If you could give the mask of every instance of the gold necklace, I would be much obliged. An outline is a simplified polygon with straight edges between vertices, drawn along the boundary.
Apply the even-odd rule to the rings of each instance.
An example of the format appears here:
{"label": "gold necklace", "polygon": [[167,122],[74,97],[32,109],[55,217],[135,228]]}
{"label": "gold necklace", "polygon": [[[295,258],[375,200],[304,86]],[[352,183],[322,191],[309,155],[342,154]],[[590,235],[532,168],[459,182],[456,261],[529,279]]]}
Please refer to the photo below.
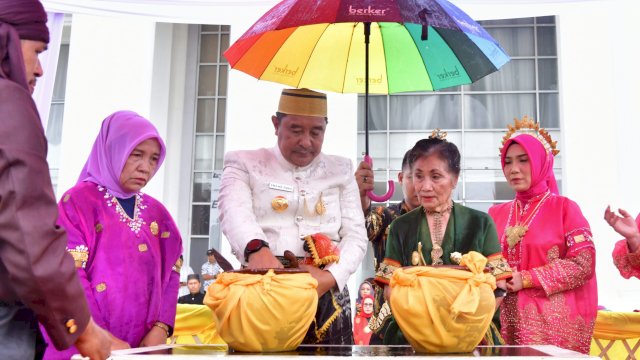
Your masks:
{"label": "gold necklace", "polygon": [[[523,238],[526,234],[531,223],[533,219],[546,199],[550,196],[550,192],[548,190],[537,204],[533,210],[525,220],[521,222],[518,221],[519,208],[519,204],[518,200],[515,200],[514,211],[514,226],[510,226],[506,228],[506,232],[507,242],[510,250],[511,249],[516,246]],[[526,206],[522,215],[523,217],[526,212]]]}
{"label": "gold necklace", "polygon": [[428,224],[428,217],[430,214],[433,218],[434,224],[434,229],[431,237],[432,243],[432,252],[431,250],[432,265],[443,265],[442,255],[443,256],[442,242],[443,243],[444,232],[442,228],[442,221],[443,215],[450,212],[453,206],[453,203],[450,203],[446,208],[440,211],[432,211],[425,209],[427,216],[427,226]]}

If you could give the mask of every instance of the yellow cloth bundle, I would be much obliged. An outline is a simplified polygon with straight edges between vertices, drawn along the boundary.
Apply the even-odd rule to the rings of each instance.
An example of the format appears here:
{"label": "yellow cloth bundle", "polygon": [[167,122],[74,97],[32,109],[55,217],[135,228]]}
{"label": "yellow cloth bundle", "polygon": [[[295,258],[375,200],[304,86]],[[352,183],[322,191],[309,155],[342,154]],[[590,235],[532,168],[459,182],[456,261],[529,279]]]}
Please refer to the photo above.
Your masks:
{"label": "yellow cloth bundle", "polygon": [[238,351],[251,352],[271,352],[292,350],[300,345],[315,315],[318,301],[317,282],[309,273],[285,273],[277,274],[271,269],[265,275],[228,272],[221,273],[215,282],[208,287],[204,303],[214,311],[219,334],[229,346]]}
{"label": "yellow cloth bundle", "polygon": [[168,341],[168,343],[185,344],[224,344],[224,342],[217,332],[216,325],[212,311],[209,307],[200,305],[186,304],[177,304],[176,318],[173,335]]}
{"label": "yellow cloth bundle", "polygon": [[479,253],[472,251],[462,257],[461,265],[466,266],[470,271],[444,267],[431,267],[423,266],[397,269],[393,274],[390,284],[391,288],[390,305],[394,316],[405,337],[417,352],[449,353],[454,352],[470,352],[480,343],[490,324],[495,310],[495,299],[493,291],[496,287],[496,280],[491,274],[482,272],[488,260]]}

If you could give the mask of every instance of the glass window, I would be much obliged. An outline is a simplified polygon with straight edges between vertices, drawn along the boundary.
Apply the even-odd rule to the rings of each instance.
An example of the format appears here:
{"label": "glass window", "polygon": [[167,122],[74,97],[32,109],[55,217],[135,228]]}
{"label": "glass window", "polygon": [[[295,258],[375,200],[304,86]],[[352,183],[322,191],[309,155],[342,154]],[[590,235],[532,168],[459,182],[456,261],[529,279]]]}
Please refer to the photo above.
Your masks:
{"label": "glass window", "polygon": [[529,94],[515,93],[517,94],[501,93],[499,94],[470,94],[464,97],[465,126],[471,129],[499,129],[506,128],[507,123],[512,123],[515,116],[519,118],[525,115],[535,117],[536,111],[536,97],[534,93]]}
{"label": "glass window", "polygon": [[197,90],[195,128],[193,136],[194,146],[192,157],[193,161],[192,166],[191,229],[189,250],[191,265],[198,272],[199,266],[206,261],[206,250],[213,247],[219,248],[219,230],[217,214],[213,205],[217,200],[220,177],[213,175],[221,173],[223,163],[224,147],[224,135],[226,119],[226,107],[227,85],[229,67],[222,53],[229,47],[229,25],[201,25],[200,30],[198,63],[194,65],[199,72],[196,86]]}
{"label": "glass window", "polygon": [[[47,124],[46,135],[48,143],[48,147],[47,160],[54,192],[58,193],[58,176],[61,163],[60,161],[61,157],[61,141],[66,95],[66,85],[69,54],[69,49],[68,34],[70,30],[70,25],[66,25],[63,31],[64,35],[60,47],[52,97]],[[70,24],[70,22],[64,21]]]}
{"label": "glass window", "polygon": [[470,85],[465,86],[465,90],[470,91],[531,91],[535,90],[535,61],[531,59],[513,59],[496,72],[491,74]]}
{"label": "glass window", "polygon": [[389,113],[390,125],[390,130],[417,130],[438,128],[445,129],[455,129],[460,128],[460,114],[458,110],[460,107],[460,95],[455,95],[444,94],[442,95],[416,95],[394,96],[390,96],[390,109]]}

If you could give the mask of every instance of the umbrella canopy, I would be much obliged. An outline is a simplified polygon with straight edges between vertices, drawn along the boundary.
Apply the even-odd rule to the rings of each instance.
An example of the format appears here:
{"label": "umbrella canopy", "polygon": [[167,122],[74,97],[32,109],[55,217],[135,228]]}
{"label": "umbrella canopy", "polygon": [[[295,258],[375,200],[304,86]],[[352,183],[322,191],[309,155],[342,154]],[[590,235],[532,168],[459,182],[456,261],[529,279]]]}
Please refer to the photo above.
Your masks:
{"label": "umbrella canopy", "polygon": [[508,55],[484,29],[456,6],[444,0],[284,0],[270,10],[224,53],[232,67],[257,78],[301,88],[305,87],[344,93],[366,93],[365,54],[365,23],[371,23],[369,66],[369,93],[384,94],[417,91],[429,91],[471,83],[497,70],[509,60]]}
{"label": "umbrella canopy", "polygon": [[[370,165],[368,133],[368,93],[384,94],[419,91],[431,91],[471,83],[497,70],[510,59],[498,44],[483,28],[457,7],[445,0],[283,0],[264,15],[224,53],[232,68],[242,71],[256,78],[300,88],[310,88],[345,93],[365,93],[365,159]],[[374,201],[387,201],[394,193],[394,181],[388,181],[389,189],[385,195],[379,196],[370,191],[366,194]]]}

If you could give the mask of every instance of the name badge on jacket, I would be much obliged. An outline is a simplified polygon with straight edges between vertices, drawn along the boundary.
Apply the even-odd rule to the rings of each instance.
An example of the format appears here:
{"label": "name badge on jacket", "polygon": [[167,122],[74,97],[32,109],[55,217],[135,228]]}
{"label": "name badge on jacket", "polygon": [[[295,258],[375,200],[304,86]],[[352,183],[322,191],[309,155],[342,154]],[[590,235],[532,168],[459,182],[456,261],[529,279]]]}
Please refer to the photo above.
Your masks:
{"label": "name badge on jacket", "polygon": [[294,189],[293,186],[289,185],[270,182],[268,186],[271,189],[284,191],[289,192],[293,192]]}

